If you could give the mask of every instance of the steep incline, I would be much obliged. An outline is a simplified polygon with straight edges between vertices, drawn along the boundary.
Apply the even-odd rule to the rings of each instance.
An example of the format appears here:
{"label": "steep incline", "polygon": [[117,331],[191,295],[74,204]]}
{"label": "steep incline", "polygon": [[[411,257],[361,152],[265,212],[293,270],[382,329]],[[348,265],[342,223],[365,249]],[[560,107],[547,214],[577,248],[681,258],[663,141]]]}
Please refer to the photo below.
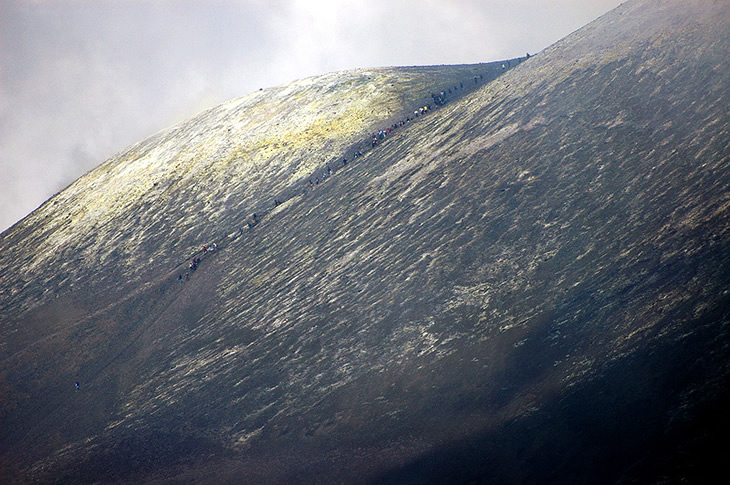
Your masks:
{"label": "steep incline", "polygon": [[[327,173],[327,167],[342,169],[345,156],[352,164],[354,150],[367,155],[372,133],[397,125],[391,137],[406,130],[417,118],[412,110],[428,104],[434,112],[444,100],[452,103],[523,60],[473,65],[373,69],[329,74],[254,93],[205,112],[191,120],[137,144],[87,174],[2,235],[0,242],[1,277],[0,326],[2,330],[0,387],[3,391],[1,448],[22,454],[8,462],[36,459],[74,439],[101,431],[119,411],[119,397],[131,383],[118,390],[119,368],[145,340],[141,338],[159,316],[174,310],[181,288],[174,280],[201,245],[217,239],[222,250],[240,237],[254,211],[264,218],[278,200],[288,204],[311,188],[308,181]],[[91,410],[69,400],[68,384],[80,379],[87,391],[94,382],[104,381],[102,394],[87,395],[97,405]],[[56,427],[57,438],[49,439],[48,426]],[[94,424],[96,432],[79,423]],[[435,100],[431,93],[445,92]]]}
{"label": "steep incline", "polygon": [[463,66],[425,67],[362,70],[324,75],[257,92],[209,110],[191,120],[134,145],[72,184],[22,221],[2,234],[0,263],[6,281],[2,290],[2,312],[18,313],[81,286],[91,285],[106,293],[121,285],[137,285],[192,252],[207,240],[236,229],[251,212],[273,205],[273,200],[329,162],[341,160],[373,132],[407,116],[409,111],[432,101],[430,93],[470,82],[447,97],[454,99],[476,86],[470,83],[476,74],[481,84],[502,73],[501,62]]}
{"label": "steep incline", "polygon": [[[154,187],[157,154],[160,170],[184,170],[173,177],[176,197],[128,209],[113,197],[65,230],[93,235],[100,213],[121,236],[86,245],[83,255],[114,260],[115,276],[74,269],[69,278],[86,286],[53,298],[19,286],[3,316],[2,415],[2,457],[17,477],[51,481],[152,481],[308,483],[551,482],[585,483],[701,481],[721,469],[718,440],[730,430],[725,410],[730,401],[730,157],[729,2],[639,0],[628,3],[490,82],[402,128],[332,173],[322,171],[367,134],[390,125],[430,99],[430,92],[472,81],[476,66],[379,70],[378,90],[394,89],[385,98],[355,71],[294,83],[281,94],[261,92],[219,108],[135,148],[78,182],[108,177],[107,190],[144,178]],[[27,249],[54,235],[32,225],[52,214],[50,204],[2,237],[4,245]],[[352,129],[336,115],[318,132],[313,121],[323,113],[346,112],[394,99],[375,119],[366,114]],[[205,255],[189,281],[177,282],[181,258],[215,239],[220,249]],[[44,263],[67,270],[44,252],[35,270],[21,271],[15,258],[3,276],[31,282]],[[265,136],[229,146],[228,127],[245,134],[263,122]],[[108,195],[98,190],[85,195],[73,185],[56,198],[73,203]],[[264,106],[276,113],[296,100],[307,100],[285,121],[257,114]],[[140,239],[125,239],[139,216]],[[296,142],[269,138],[278,132],[294,133]],[[477,67],[487,73],[500,74],[502,63]],[[247,229],[246,217],[257,210],[261,222]],[[244,165],[231,162],[249,146]],[[307,136],[296,125],[306,117]]]}

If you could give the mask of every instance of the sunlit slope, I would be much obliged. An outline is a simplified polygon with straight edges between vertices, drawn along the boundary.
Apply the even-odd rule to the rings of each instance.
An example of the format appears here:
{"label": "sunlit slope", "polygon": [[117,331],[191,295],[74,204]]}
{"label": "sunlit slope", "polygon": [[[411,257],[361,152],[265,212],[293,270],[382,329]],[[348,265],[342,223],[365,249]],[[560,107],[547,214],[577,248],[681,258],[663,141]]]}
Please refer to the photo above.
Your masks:
{"label": "sunlit slope", "polygon": [[[3,459],[22,477],[42,480],[147,482],[157,479],[194,482],[309,483],[549,482],[574,483],[701,481],[715,470],[716,441],[730,429],[725,413],[730,385],[730,255],[730,149],[728,133],[730,5],[726,2],[646,1],[629,2],[487,84],[408,125],[322,180],[322,166],[363,138],[358,127],[347,140],[321,138],[321,143],[263,148],[259,167],[225,178],[234,165],[222,147],[203,159],[217,170],[192,170],[159,226],[150,204],[114,217],[110,225],[124,227],[142,214],[154,223],[138,225],[148,245],[98,241],[83,251],[131,252],[139,258],[121,258],[138,284],[119,283],[110,297],[93,290],[123,277],[80,272],[91,289],[79,288],[25,312],[26,305],[45,301],[36,296],[9,307],[20,316],[4,321],[2,437]],[[430,99],[430,80],[448,67],[387,71],[402,114]],[[196,118],[201,133],[225,125],[209,143],[225,146],[230,119],[229,104]],[[212,241],[220,241],[219,251],[205,256],[189,281],[177,282],[179,260]],[[295,132],[301,118],[314,119],[321,106],[311,99],[280,130]],[[362,121],[364,135],[401,116],[395,109],[375,121]],[[442,87],[470,81],[472,67],[462,67]],[[176,130],[149,141],[139,153],[153,153]],[[257,226],[246,228],[245,217],[265,206]],[[4,236],[21,245],[23,226]],[[424,83],[417,96],[408,87],[416,77]],[[311,187],[307,179],[316,168],[319,182]],[[109,186],[134,182],[120,175]],[[11,277],[32,276],[13,268]]]}
{"label": "sunlit slope", "polygon": [[270,207],[292,184],[311,174],[314,169],[345,156],[351,157],[350,147],[432,99],[430,93],[471,79],[475,75],[491,77],[501,73],[501,63],[479,65],[360,70],[323,75],[252,93],[207,111],[190,120],[154,136],[120,153],[66,188],[25,219],[4,233],[0,243],[0,263],[3,273],[3,311],[19,311],[85,284],[103,291],[146,281],[156,271],[161,271],[213,237],[236,229],[247,214]]}
{"label": "sunlit slope", "polygon": [[[179,287],[167,287],[186,267],[190,256],[204,244],[216,241],[223,247],[239,236],[253,212],[264,215],[274,209],[274,199],[283,200],[287,208],[306,191],[315,172],[351,156],[354,150],[368,151],[371,134],[392,124],[414,117],[412,110],[433,102],[432,94],[444,89],[450,102],[505,72],[502,61],[488,64],[360,70],[324,75],[257,92],[207,111],[190,120],[127,149],[69,186],[1,236],[0,326],[2,330],[0,386],[2,390],[3,448],[36,457],[110,424],[108,412],[119,404],[116,383],[107,382],[96,403],[104,403],[96,413],[67,401],[67,383],[80,379],[86,385],[104,382],[110,372],[120,379],[118,364],[126,366],[146,328],[157,319],[176,310]],[[122,383],[128,393],[134,381]],[[79,426],[79,419],[97,429]],[[144,354],[155,351],[151,345]]]}

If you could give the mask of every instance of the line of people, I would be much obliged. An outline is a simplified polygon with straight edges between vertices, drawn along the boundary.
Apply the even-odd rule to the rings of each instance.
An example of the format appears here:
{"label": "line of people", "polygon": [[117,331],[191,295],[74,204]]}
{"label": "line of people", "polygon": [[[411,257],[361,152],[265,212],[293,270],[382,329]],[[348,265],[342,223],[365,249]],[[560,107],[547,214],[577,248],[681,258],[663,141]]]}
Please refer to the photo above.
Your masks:
{"label": "line of people", "polygon": [[[371,149],[375,147],[397,129],[407,125],[416,119],[433,111],[434,107],[430,103],[419,107],[405,118],[373,134],[368,138]],[[431,97],[435,106],[443,106],[447,101],[447,96],[449,97],[456,93],[456,90],[464,90],[464,83],[460,81],[459,86],[455,85],[437,93],[431,93]],[[327,162],[325,170],[313,173],[309,178],[309,185],[312,189],[321,182],[325,181],[331,175],[333,171],[329,162]],[[359,158],[363,156],[362,148],[356,148],[352,155],[353,159]],[[482,73],[474,77],[475,85],[485,77]],[[340,162],[340,168],[346,165],[348,161],[346,157],[343,157]],[[275,199],[275,206],[281,203],[278,199]],[[360,147],[363,143],[359,143]]]}
{"label": "line of people", "polygon": [[[352,156],[354,160],[363,156],[363,150],[367,150],[367,143],[370,149],[374,148],[395,130],[408,124],[417,118],[429,113],[434,109],[431,104],[426,104],[413,111],[412,116],[409,114],[406,118],[394,123],[388,128],[382,129],[377,132],[370,135],[367,142],[360,142],[354,150]],[[461,91],[463,92],[465,88],[464,82],[460,81],[458,85],[451,86],[437,93],[430,93],[434,106],[443,106]],[[322,182],[332,175],[333,171],[330,162],[326,162],[326,167],[319,169],[310,175],[309,180],[309,188],[314,189]],[[473,82],[476,87],[484,80],[484,74],[480,73],[473,76]],[[508,60],[501,64],[502,71],[512,67],[511,62]],[[346,166],[348,161],[344,156],[339,163],[339,168]],[[275,199],[275,207],[282,203],[279,199]],[[521,63],[522,59],[518,57],[517,61]],[[528,53],[525,59],[531,57]]]}
{"label": "line of people", "polygon": [[[419,107],[405,118],[393,124],[389,127],[372,134],[369,139],[370,149],[374,148],[383,140],[397,129],[407,125],[416,119],[434,111],[431,103]],[[325,167],[314,172],[309,178],[309,188],[314,189],[319,183],[324,181],[334,173],[333,164],[339,164],[338,169],[347,165],[348,160],[345,156],[332,162],[326,162]],[[437,93],[431,93],[432,102],[434,106],[441,106],[447,103],[459,91],[465,90],[463,81],[457,85],[451,86]],[[202,259],[194,257],[189,266],[189,272],[178,275],[178,281],[183,282],[190,280],[190,273],[195,271]],[[250,231],[261,221],[256,213],[252,213],[245,221]],[[363,141],[354,149],[352,157],[355,159],[363,157]],[[203,246],[202,250],[203,254],[215,252],[218,244],[214,243],[209,246]],[[473,82],[476,87],[484,78],[483,73],[473,76]],[[512,66],[509,60],[500,66],[503,71]],[[274,201],[274,208],[283,203],[282,199],[277,197]],[[243,229],[239,227],[238,236],[243,235]],[[518,58],[518,63],[523,60]],[[528,53],[526,59],[531,56]]]}
{"label": "line of people", "polygon": [[[189,271],[183,274],[179,274],[177,280],[182,283],[190,280],[191,273],[195,272],[202,260],[201,257],[194,256],[190,262],[188,266]],[[218,247],[215,242],[210,245],[203,245],[201,251],[203,255],[215,252]]]}

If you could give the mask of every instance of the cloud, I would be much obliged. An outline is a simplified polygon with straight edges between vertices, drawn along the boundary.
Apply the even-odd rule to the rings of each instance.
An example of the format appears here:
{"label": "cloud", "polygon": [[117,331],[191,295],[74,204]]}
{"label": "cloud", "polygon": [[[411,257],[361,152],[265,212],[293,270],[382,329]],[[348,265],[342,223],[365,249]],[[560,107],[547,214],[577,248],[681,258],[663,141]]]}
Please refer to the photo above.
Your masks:
{"label": "cloud", "polygon": [[0,231],[23,217],[54,193],[123,148],[211,106],[258,89],[321,73],[360,67],[470,63],[518,56],[539,50],[618,4],[618,0],[586,2],[579,0],[458,0],[346,0],[151,1],[133,0],[7,0],[0,5],[0,165],[3,175],[0,187]]}

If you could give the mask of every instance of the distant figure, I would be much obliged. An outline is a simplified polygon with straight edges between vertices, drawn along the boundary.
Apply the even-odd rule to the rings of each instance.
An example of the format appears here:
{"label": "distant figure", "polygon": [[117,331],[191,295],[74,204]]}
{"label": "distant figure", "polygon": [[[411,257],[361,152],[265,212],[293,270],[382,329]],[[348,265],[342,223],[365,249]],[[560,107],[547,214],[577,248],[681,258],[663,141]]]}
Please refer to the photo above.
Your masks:
{"label": "distant figure", "polygon": [[526,58],[530,58],[530,56],[529,52],[527,53],[526,54]]}
{"label": "distant figure", "polygon": [[185,276],[185,281],[189,281],[190,280],[190,276],[189,273],[186,273]]}
{"label": "distant figure", "polygon": [[183,282],[183,278],[182,274],[179,274],[178,277],[178,281],[182,283]]}
{"label": "distant figure", "polygon": [[75,383],[75,388],[78,392],[80,389],[80,384],[77,380]]}

